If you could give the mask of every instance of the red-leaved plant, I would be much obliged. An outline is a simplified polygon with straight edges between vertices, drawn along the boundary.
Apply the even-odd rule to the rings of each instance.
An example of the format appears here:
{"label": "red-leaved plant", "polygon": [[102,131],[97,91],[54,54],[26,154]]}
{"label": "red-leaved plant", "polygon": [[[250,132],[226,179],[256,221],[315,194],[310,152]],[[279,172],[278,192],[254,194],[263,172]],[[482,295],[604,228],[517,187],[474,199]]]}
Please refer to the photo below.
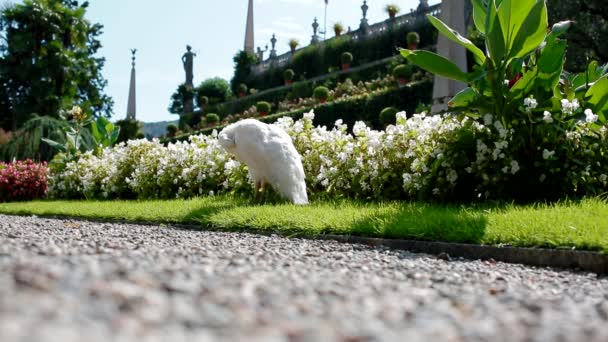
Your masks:
{"label": "red-leaved plant", "polygon": [[37,199],[46,195],[47,189],[47,178],[48,170],[46,162],[38,163],[28,160],[24,161],[18,161],[10,163],[6,163],[0,162],[0,202],[9,201],[20,201]]}

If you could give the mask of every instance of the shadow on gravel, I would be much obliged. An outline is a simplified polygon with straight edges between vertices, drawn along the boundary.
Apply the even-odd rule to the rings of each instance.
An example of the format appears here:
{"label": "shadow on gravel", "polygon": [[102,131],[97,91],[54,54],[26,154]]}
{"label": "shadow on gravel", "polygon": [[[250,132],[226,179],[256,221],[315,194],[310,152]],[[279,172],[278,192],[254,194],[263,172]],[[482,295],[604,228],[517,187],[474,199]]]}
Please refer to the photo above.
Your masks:
{"label": "shadow on gravel", "polygon": [[446,207],[432,207],[422,204],[415,204],[410,203],[399,206],[396,212],[373,215],[365,219],[357,221],[353,228],[352,235],[373,237],[452,242],[467,243],[480,243],[484,236],[487,224],[487,219],[483,210],[466,208]]}

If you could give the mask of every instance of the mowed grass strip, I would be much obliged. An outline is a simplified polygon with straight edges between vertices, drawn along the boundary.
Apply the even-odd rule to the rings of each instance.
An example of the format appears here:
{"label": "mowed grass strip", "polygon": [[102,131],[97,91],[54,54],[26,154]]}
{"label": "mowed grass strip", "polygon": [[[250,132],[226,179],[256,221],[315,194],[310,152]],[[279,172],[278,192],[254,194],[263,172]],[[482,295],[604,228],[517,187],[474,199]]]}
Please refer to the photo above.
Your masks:
{"label": "mowed grass strip", "polygon": [[524,206],[509,205],[489,207],[467,206],[445,206],[411,202],[367,203],[347,200],[315,202],[307,206],[296,206],[289,204],[252,205],[250,201],[226,196],[218,196],[181,200],[115,201],[38,201],[0,204],[0,213],[18,215],[63,216],[101,220],[118,220],[138,222],[194,224],[208,229],[277,232],[288,235],[342,234],[374,237],[395,238],[528,247],[571,248],[608,252],[608,202],[600,199],[587,199],[580,201],[567,201],[551,204],[540,204]]}

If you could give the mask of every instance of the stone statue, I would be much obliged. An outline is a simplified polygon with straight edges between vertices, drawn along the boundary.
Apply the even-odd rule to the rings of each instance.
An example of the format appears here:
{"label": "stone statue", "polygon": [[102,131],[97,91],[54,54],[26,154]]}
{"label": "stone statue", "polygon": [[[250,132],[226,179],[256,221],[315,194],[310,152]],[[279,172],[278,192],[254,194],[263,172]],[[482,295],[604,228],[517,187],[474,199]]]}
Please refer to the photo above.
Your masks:
{"label": "stone statue", "polygon": [[188,85],[192,86],[193,84],[193,59],[196,55],[195,53],[191,52],[191,46],[187,45],[187,52],[182,56],[182,60],[184,68],[186,75],[186,85]]}
{"label": "stone statue", "polygon": [[259,63],[263,62],[264,58],[264,54],[268,49],[268,45],[266,45],[264,50],[263,50],[259,47],[257,47],[257,51],[258,63]]}

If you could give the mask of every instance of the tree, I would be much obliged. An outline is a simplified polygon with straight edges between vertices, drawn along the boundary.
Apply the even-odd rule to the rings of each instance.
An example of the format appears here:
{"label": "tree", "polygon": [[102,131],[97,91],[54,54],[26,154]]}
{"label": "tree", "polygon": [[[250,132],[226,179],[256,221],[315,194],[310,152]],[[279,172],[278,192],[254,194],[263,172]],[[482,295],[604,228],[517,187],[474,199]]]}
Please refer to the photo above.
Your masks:
{"label": "tree", "polygon": [[225,80],[216,76],[215,78],[210,78],[202,82],[195,90],[198,98],[205,96],[208,98],[210,106],[218,103],[222,103],[226,101],[232,96],[232,92],[229,83]]}
{"label": "tree", "polygon": [[171,103],[168,109],[170,113],[177,114],[179,115],[184,114],[184,103],[188,100],[194,99],[194,90],[189,88],[185,83],[179,85],[175,93],[171,97]]}
{"label": "tree", "polygon": [[107,83],[101,73],[105,59],[95,56],[101,45],[97,38],[102,32],[102,25],[89,22],[84,16],[88,5],[86,1],[80,5],[78,1],[60,0],[26,0],[19,4],[10,4],[0,12],[0,33],[3,39],[0,43],[0,126],[14,130],[20,127],[35,114],[57,118],[60,110],[78,105],[86,112],[98,116],[111,116],[113,100],[102,92]]}
{"label": "tree", "polygon": [[551,24],[565,20],[575,20],[574,25],[567,35],[568,47],[566,58],[566,69],[570,71],[582,71],[586,69],[587,63],[587,58],[593,59],[603,63],[608,62],[608,45],[604,44],[604,40],[608,35],[608,1],[604,0],[548,0],[549,18]]}
{"label": "tree", "polygon": [[234,75],[231,81],[231,88],[234,93],[237,93],[239,84],[244,83],[246,84],[246,82],[251,73],[250,69],[252,65],[258,63],[258,57],[253,53],[241,50],[235,55],[233,59],[234,63]]}

